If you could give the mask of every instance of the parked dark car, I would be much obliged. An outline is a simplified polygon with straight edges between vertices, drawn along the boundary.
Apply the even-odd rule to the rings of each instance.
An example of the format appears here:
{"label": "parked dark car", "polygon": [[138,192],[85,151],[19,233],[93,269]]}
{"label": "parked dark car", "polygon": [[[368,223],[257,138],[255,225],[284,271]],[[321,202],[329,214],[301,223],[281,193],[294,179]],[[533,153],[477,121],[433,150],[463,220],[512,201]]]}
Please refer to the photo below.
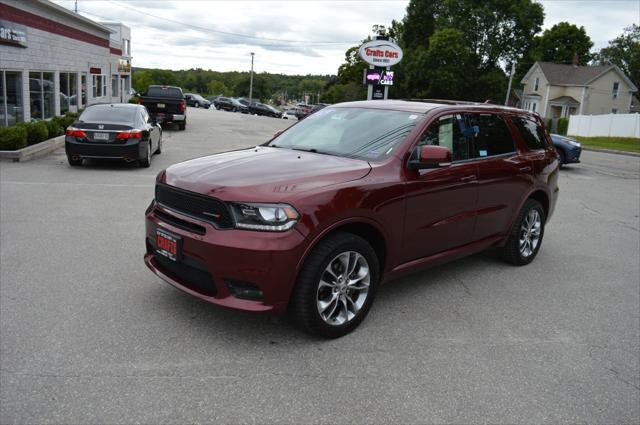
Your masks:
{"label": "parked dark car", "polygon": [[154,200],[146,211],[146,265],[169,284],[208,302],[232,308],[258,312],[289,312],[295,323],[306,330],[327,337],[338,337],[352,331],[367,315],[379,285],[409,272],[496,247],[503,260],[516,265],[530,264],[541,248],[545,225],[553,213],[558,193],[558,163],[556,153],[538,115],[521,110],[480,104],[453,104],[395,101],[363,101],[330,106],[282,132],[260,147],[218,154],[173,165],[158,175]]}
{"label": "parked dark car", "polygon": [[231,98],[220,96],[214,103],[215,108],[221,110],[219,109],[235,112],[239,111],[240,107],[238,102]]}
{"label": "parked dark car", "polygon": [[558,155],[559,161],[561,166],[573,163],[580,163],[580,157],[582,149],[580,141],[564,136],[556,134],[551,134],[552,141]]}
{"label": "parked dark car", "polygon": [[180,130],[185,130],[187,122],[186,109],[184,95],[180,87],[152,85],[148,87],[146,94],[140,95],[139,103],[145,105],[150,115],[154,118],[163,123],[177,123]]}
{"label": "parked dark car", "polygon": [[277,118],[281,118],[283,113],[272,106],[256,102],[250,104],[249,109],[249,113],[258,115],[263,116],[267,116]]}
{"label": "parked dark car", "polygon": [[296,107],[296,117],[300,120],[301,120],[307,117],[311,112],[311,106],[304,104],[297,104]]}
{"label": "parked dark car", "polygon": [[187,106],[192,106],[198,108],[202,107],[205,108],[209,108],[211,104],[211,102],[201,96],[201,95],[189,93],[187,93],[184,95]]}
{"label": "parked dark car", "polygon": [[162,147],[162,129],[149,114],[144,106],[132,104],[101,104],[87,107],[73,124],[65,130],[65,149],[69,164],[73,166],[81,166],[84,159],[93,158],[103,158],[122,159],[128,162],[137,161],[141,167],[149,167],[153,153],[160,154]]}

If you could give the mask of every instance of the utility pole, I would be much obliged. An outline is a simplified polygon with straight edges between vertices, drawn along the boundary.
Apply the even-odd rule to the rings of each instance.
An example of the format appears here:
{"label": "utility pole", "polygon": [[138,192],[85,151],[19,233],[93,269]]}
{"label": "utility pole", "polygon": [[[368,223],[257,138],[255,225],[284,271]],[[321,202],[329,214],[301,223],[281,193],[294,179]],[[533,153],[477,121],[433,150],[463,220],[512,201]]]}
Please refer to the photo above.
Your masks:
{"label": "utility pole", "polygon": [[512,83],[515,71],[515,62],[512,62],[512,64],[509,81],[508,85],[508,89],[506,94],[505,103],[505,107],[506,105],[507,107],[512,85]]}
{"label": "utility pole", "polygon": [[75,12],[77,15],[78,11],[78,0],[75,0]]}
{"label": "utility pole", "polygon": [[250,82],[249,101],[251,103],[252,103],[252,99],[253,81],[253,75],[254,57],[255,53],[253,52],[251,52],[251,67]]}

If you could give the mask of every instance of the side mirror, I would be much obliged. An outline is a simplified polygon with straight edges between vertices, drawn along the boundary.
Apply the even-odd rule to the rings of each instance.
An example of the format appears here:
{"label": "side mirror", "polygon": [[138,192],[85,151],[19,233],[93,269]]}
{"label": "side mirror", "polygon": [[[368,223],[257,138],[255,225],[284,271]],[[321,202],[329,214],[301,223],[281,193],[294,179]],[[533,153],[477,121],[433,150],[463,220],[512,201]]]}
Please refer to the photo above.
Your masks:
{"label": "side mirror", "polygon": [[418,159],[410,160],[408,165],[410,169],[415,170],[439,168],[449,166],[451,162],[451,151],[446,147],[430,145],[426,145],[417,147],[418,150],[417,155]]}

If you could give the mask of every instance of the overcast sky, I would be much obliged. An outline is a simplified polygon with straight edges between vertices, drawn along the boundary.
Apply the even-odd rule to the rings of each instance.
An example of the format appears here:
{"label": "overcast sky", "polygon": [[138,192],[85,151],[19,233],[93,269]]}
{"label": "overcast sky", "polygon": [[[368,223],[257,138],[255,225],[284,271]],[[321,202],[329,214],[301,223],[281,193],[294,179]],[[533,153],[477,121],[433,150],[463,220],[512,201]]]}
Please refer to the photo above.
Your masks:
{"label": "overcast sky", "polygon": [[[178,69],[198,67],[220,71],[248,70],[250,66],[250,52],[255,52],[254,70],[290,74],[335,74],[344,57],[345,50],[370,34],[372,24],[389,24],[392,19],[402,19],[409,0],[383,1],[308,1],[282,0],[277,1],[137,0],[78,0],[78,11],[91,19],[123,22],[132,29],[132,45],[133,66]],[[640,0],[539,0],[545,6],[545,29],[563,20],[584,27],[594,43],[594,50],[606,46],[609,40],[619,35],[624,27],[640,22]],[[54,0],[58,4],[73,10],[75,0]]]}

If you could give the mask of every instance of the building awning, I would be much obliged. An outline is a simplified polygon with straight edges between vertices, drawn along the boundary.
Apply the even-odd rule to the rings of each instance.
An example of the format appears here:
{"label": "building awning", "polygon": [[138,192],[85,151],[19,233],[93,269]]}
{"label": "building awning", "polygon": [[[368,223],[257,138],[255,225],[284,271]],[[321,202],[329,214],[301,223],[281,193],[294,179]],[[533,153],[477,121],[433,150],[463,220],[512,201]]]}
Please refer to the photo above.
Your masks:
{"label": "building awning", "polygon": [[555,98],[550,100],[549,103],[555,104],[568,105],[574,105],[576,106],[580,104],[577,100],[570,96],[560,96],[562,97]]}

